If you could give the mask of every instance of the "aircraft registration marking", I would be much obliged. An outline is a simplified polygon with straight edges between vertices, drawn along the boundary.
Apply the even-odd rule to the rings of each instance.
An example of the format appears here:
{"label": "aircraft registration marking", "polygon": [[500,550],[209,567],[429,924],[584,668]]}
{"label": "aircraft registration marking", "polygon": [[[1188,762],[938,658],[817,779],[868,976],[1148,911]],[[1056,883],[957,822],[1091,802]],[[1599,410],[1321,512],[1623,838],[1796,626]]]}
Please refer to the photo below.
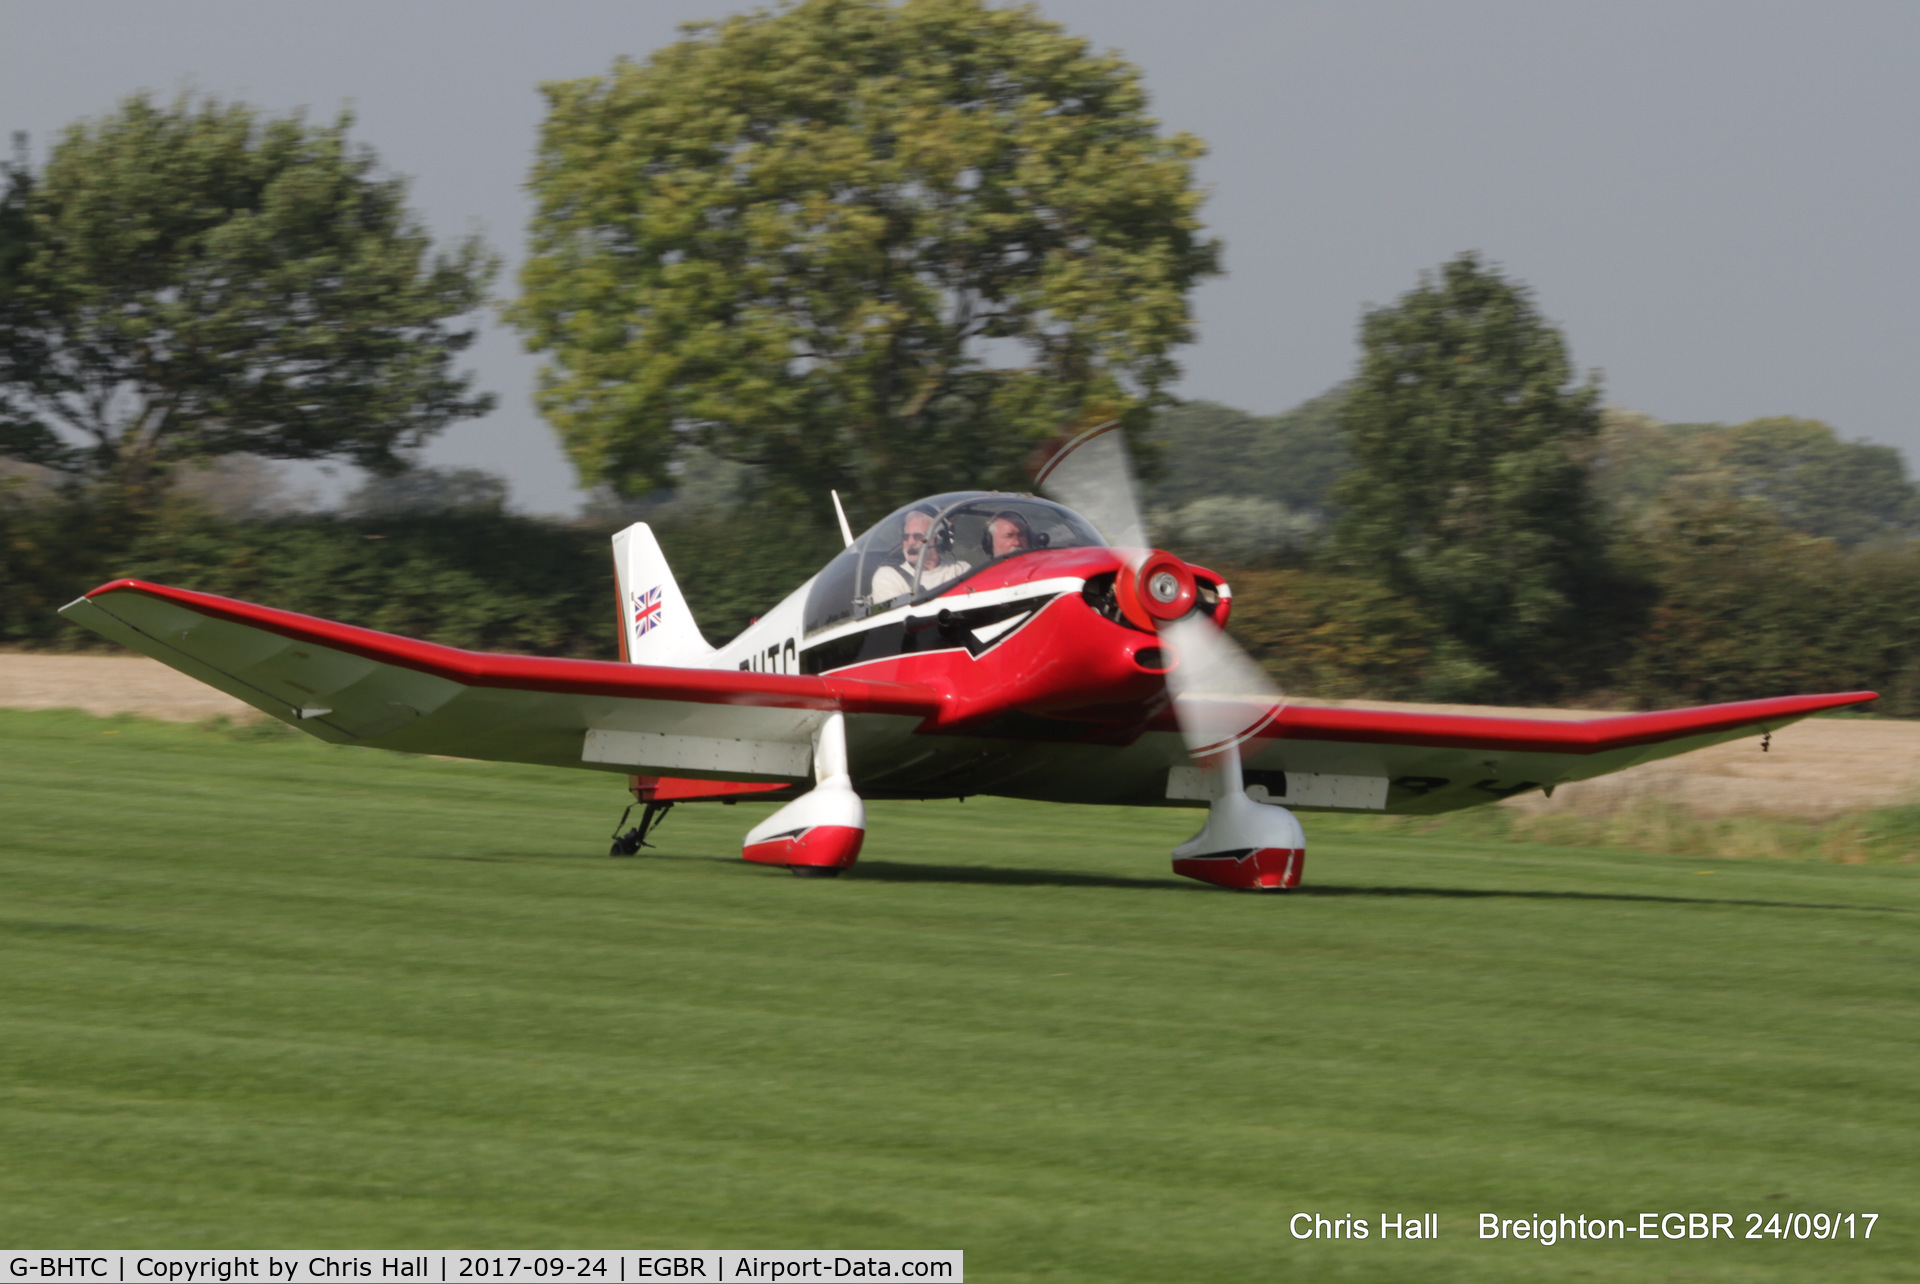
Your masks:
{"label": "aircraft registration marking", "polygon": [[799,673],[797,640],[790,637],[785,640],[754,651],[738,662],[738,670],[765,673]]}

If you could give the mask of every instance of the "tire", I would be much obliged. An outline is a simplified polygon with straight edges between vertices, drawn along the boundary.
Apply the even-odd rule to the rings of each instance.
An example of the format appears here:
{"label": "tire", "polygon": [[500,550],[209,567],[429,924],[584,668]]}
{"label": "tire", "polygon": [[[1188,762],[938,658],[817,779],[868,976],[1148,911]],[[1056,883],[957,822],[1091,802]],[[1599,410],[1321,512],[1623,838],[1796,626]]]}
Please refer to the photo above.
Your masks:
{"label": "tire", "polygon": [[788,868],[795,877],[806,878],[838,878],[843,872],[843,867],[835,866],[824,866],[790,865]]}

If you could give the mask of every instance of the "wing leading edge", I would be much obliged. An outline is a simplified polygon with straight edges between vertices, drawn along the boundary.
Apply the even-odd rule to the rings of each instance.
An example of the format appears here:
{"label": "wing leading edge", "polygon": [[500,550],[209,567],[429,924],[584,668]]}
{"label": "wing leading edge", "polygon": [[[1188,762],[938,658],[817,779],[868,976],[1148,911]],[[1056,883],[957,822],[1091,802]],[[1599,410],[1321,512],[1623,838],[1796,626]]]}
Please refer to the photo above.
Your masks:
{"label": "wing leading edge", "polygon": [[[1516,718],[1290,704],[1242,752],[1250,786],[1265,779],[1270,798],[1308,809],[1371,810],[1418,814],[1454,810],[1540,788],[1583,780],[1736,739],[1769,733],[1810,715],[1877,699],[1873,691],[1792,696],[1587,719]],[[1168,795],[1191,786],[1177,772]]]}
{"label": "wing leading edge", "polygon": [[695,778],[794,779],[808,775],[813,732],[831,711],[895,722],[902,735],[940,710],[942,699],[933,689],[916,684],[493,654],[462,650],[212,595],[131,580],[104,584],[61,610],[66,618],[169,665],[325,740],[421,753],[630,772],[648,770]]}

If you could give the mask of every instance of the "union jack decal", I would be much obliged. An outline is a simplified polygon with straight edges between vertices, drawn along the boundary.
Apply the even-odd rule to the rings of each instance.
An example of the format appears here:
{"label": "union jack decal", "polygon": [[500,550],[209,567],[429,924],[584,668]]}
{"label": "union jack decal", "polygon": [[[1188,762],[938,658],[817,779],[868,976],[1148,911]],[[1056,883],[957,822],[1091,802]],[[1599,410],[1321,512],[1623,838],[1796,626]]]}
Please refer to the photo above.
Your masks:
{"label": "union jack decal", "polygon": [[636,592],[632,594],[634,611],[635,635],[641,637],[661,622],[661,588],[656,586],[644,592]]}

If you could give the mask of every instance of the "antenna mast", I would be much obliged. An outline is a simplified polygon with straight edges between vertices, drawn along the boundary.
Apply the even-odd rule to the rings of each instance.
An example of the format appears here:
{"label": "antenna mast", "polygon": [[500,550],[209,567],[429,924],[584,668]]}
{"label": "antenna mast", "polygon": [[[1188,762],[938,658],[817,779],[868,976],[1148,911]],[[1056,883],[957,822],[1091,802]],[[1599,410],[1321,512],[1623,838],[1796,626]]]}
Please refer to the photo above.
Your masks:
{"label": "antenna mast", "polygon": [[834,508],[845,546],[850,547],[854,541],[847,518],[836,490],[830,490]]}

